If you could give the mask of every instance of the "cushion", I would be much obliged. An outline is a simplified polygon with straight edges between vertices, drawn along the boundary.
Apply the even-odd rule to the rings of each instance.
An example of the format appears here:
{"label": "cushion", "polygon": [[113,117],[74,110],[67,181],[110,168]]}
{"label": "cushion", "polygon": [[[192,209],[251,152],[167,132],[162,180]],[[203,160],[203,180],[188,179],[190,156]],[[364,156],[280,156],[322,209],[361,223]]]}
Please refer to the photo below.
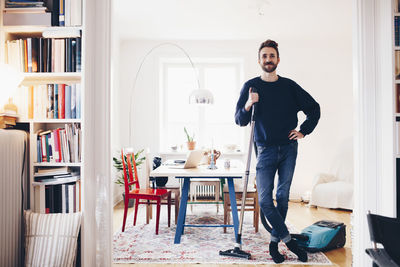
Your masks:
{"label": "cushion", "polygon": [[81,218],[81,213],[64,213],[44,214],[34,213],[30,211],[24,211],[25,225],[25,266],[75,266],[75,262],[77,245],[77,240],[80,228]]}

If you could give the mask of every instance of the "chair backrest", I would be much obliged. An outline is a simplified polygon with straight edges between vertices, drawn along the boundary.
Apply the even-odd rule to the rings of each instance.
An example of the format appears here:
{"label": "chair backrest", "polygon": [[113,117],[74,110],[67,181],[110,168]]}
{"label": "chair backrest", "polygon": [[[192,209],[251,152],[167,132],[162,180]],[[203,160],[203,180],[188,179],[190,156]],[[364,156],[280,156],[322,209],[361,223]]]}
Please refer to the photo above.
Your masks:
{"label": "chair backrest", "polygon": [[[121,149],[121,160],[123,165],[124,177],[125,190],[126,194],[129,193],[130,186],[134,185],[136,189],[140,188],[137,169],[135,159],[134,151],[131,148]],[[132,164],[133,166],[133,171],[132,168]]]}
{"label": "chair backrest", "polygon": [[369,213],[367,216],[371,242],[378,243],[382,244],[386,251],[392,258],[396,263],[400,264],[400,219],[387,217],[379,215]]}

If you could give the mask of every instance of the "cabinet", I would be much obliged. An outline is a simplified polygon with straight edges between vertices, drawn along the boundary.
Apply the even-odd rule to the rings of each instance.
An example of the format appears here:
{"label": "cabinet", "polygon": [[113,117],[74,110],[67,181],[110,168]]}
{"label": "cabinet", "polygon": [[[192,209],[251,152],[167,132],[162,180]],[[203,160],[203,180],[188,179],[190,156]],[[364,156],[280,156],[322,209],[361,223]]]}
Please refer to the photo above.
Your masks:
{"label": "cabinet", "polygon": [[[41,191],[34,187],[44,187],[45,184],[34,177],[40,171],[48,171],[55,168],[66,169],[79,177],[73,192],[76,196],[73,211],[81,210],[80,202],[82,198],[81,182],[83,181],[84,157],[83,145],[85,141],[82,133],[85,129],[83,107],[85,92],[84,84],[85,69],[83,60],[85,51],[84,45],[85,28],[82,24],[83,5],[81,0],[62,1],[54,0],[43,1],[49,10],[51,4],[60,3],[71,3],[69,7],[64,10],[68,13],[56,14],[61,20],[62,15],[66,20],[65,25],[78,25],[76,26],[46,26],[36,25],[32,19],[32,25],[18,25],[8,26],[9,22],[5,21],[8,10],[5,1],[1,1],[0,11],[0,61],[16,66],[22,73],[24,78],[14,98],[14,102],[18,108],[19,117],[18,122],[20,127],[29,130],[29,173],[30,189],[28,193],[30,210],[43,211],[43,207],[39,208],[40,202],[37,194]],[[45,209],[44,212],[63,212],[56,209],[51,211]],[[29,11],[21,12],[29,15]],[[43,18],[49,17],[49,12]],[[53,21],[48,25],[55,25]],[[60,181],[60,185],[65,182]]]}

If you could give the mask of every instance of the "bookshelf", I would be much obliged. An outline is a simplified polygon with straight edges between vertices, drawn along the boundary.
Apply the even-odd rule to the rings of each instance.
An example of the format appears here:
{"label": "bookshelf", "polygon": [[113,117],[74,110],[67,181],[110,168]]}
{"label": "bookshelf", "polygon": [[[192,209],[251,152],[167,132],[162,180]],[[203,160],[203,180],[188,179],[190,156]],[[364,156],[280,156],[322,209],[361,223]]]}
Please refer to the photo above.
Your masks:
{"label": "bookshelf", "polygon": [[[4,1],[0,1],[0,61],[11,64],[22,61],[22,67],[27,64],[26,54],[31,56],[28,66],[37,65],[28,71],[21,69],[24,77],[14,101],[18,108],[20,117],[18,123],[29,131],[29,179],[30,183],[29,198],[29,208],[35,211],[39,210],[35,195],[38,187],[45,186],[37,181],[34,176],[39,170],[47,170],[51,168],[68,168],[80,174],[79,184],[83,182],[84,165],[83,148],[84,115],[82,106],[85,93],[84,82],[85,69],[83,60],[85,51],[83,43],[86,28],[82,25],[63,26],[20,25],[16,26],[5,25],[4,15],[7,10]],[[48,132],[49,142],[45,144],[48,153],[50,152],[52,157],[43,162],[39,159],[38,152],[39,142],[37,136],[44,132]],[[57,129],[65,129],[74,126],[81,132],[78,138],[78,131],[72,133],[71,139],[65,135],[65,151],[63,144],[55,145],[58,140],[62,141],[63,137],[57,137]],[[75,21],[83,21],[82,17],[84,6],[82,0],[74,0],[76,12],[80,18],[70,12],[69,17],[74,17]],[[10,49],[10,42],[17,44],[17,40],[22,40],[22,54],[18,54],[18,61],[15,51]],[[66,97],[65,93],[57,99],[57,108],[55,103],[56,89],[68,88],[68,92],[74,91]],[[23,42],[28,39],[32,41],[32,48],[29,52]],[[72,146],[78,156],[72,159]],[[82,198],[82,191],[77,191],[79,202]],[[48,42],[52,45],[46,46],[47,51],[43,46],[44,42]],[[47,0],[45,4],[56,2],[58,0]],[[58,115],[58,107],[63,108],[63,112]],[[76,205],[76,211],[81,210],[82,205]],[[70,158],[64,157],[64,153],[70,154]],[[43,90],[42,95],[37,94],[38,90]],[[19,49],[16,51],[21,51],[21,46],[13,46]],[[48,51],[49,56],[45,58],[44,54]],[[43,94],[46,87],[48,94]],[[73,25],[72,20],[67,25]],[[77,109],[79,102],[79,116]],[[55,153],[61,155],[56,158]],[[63,105],[58,106],[62,100]],[[79,95],[76,93],[79,88]],[[50,139],[53,143],[51,147]]]}

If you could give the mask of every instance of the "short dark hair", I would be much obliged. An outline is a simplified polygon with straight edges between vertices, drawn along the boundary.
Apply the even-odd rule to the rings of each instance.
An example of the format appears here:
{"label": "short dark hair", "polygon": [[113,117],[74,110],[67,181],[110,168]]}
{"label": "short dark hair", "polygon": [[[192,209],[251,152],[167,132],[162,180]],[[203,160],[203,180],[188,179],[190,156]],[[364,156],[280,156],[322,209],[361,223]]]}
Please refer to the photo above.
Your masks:
{"label": "short dark hair", "polygon": [[270,47],[275,49],[277,53],[277,57],[279,58],[278,42],[277,44],[275,41],[269,39],[267,40],[262,43],[261,43],[260,47],[258,51],[258,57],[260,57],[260,54],[259,54],[261,50],[265,47]]}

